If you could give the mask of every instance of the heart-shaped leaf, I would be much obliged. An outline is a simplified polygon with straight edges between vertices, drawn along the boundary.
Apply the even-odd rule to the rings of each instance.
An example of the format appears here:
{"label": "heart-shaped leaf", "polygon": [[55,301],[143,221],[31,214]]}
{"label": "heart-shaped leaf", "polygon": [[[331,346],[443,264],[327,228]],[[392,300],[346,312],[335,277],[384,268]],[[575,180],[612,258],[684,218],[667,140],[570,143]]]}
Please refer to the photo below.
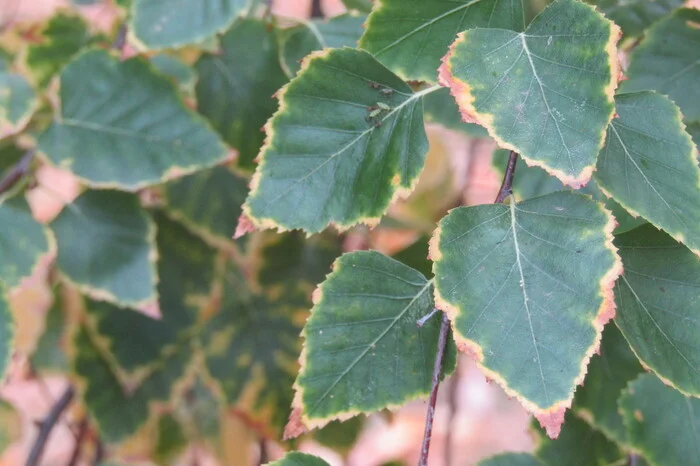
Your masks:
{"label": "heart-shaped leaf", "polygon": [[614,109],[613,95],[618,79],[618,65],[615,45],[619,37],[619,28],[588,5],[574,0],[554,0],[522,33],[501,29],[475,28],[461,33],[444,59],[440,72],[441,83],[450,87],[466,121],[474,121],[486,127],[502,148],[514,150],[530,165],[540,166],[566,184],[576,188],[586,184],[594,171],[595,163]]}
{"label": "heart-shaped leaf", "polygon": [[457,208],[442,220],[431,241],[431,257],[434,261],[436,305],[450,315],[458,348],[474,356],[489,378],[496,380],[510,396],[516,396],[526,409],[535,415],[553,438],[557,436],[566,410],[571,404],[575,387],[583,381],[589,359],[599,346],[603,325],[614,315],[613,284],[623,269],[612,242],[614,220],[602,206],[585,196],[571,192],[558,192],[522,202]]}

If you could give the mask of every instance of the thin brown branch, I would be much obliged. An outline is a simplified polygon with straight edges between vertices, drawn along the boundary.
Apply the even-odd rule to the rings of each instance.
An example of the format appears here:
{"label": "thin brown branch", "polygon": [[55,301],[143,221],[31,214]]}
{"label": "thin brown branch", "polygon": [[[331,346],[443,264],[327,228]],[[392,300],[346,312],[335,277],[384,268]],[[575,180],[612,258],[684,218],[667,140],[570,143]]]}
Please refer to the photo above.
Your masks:
{"label": "thin brown branch", "polygon": [[123,50],[126,44],[128,28],[125,22],[120,26],[118,30],[115,38],[111,46],[112,49],[120,51],[124,51]]}
{"label": "thin brown branch", "polygon": [[25,153],[19,161],[12,167],[8,171],[4,178],[0,179],[0,195],[8,191],[20,180],[29,173],[31,163],[35,153],[35,149],[31,149]]}
{"label": "thin brown branch", "polygon": [[52,407],[44,420],[40,424],[38,435],[30,451],[26,466],[37,466],[40,462],[43,451],[53,429],[63,413],[73,400],[75,392],[72,386],[68,386],[62,395]]}
{"label": "thin brown branch", "polygon": [[92,466],[98,466],[102,461],[104,457],[104,446],[98,435],[95,439],[95,451],[92,463],[91,462]]}
{"label": "thin brown branch", "polygon": [[319,0],[312,0],[310,17],[315,18],[319,18],[324,16],[321,6],[321,1]]}
{"label": "thin brown branch", "polygon": [[442,372],[444,355],[446,348],[447,339],[450,323],[447,315],[443,312],[437,347],[432,380],[432,384],[425,424],[424,438],[423,438],[418,466],[427,466],[427,463],[436,404],[440,380],[440,376]]}
{"label": "thin brown branch", "polygon": [[67,465],[68,466],[76,466],[81,456],[82,448],[84,444],[86,435],[88,431],[88,421],[87,417],[83,417],[83,418],[78,425],[78,430],[75,444],[71,458]]}
{"label": "thin brown branch", "polygon": [[518,155],[515,151],[511,151],[509,157],[506,168],[505,173],[502,184],[499,190],[498,194],[494,203],[502,203],[508,196],[512,194],[512,185],[517,161]]}

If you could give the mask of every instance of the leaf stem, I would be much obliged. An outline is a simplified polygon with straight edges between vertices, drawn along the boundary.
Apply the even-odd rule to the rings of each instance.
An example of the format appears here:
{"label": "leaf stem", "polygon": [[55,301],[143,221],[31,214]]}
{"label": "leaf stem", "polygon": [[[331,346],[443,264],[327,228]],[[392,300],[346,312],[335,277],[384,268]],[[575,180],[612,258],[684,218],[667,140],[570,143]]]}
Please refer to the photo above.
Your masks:
{"label": "leaf stem", "polygon": [[517,161],[518,155],[516,152],[511,150],[507,164],[503,180],[497,196],[494,203],[502,203],[508,196],[512,194],[512,185]]}
{"label": "leaf stem", "polygon": [[23,177],[28,173],[31,166],[31,162],[35,153],[35,149],[31,149],[25,153],[19,161],[12,167],[8,171],[5,177],[0,180],[0,195],[8,191]]}
{"label": "leaf stem", "polygon": [[75,394],[73,387],[69,385],[56,403],[55,403],[46,417],[40,424],[39,431],[26,463],[26,466],[37,466],[40,462],[44,448],[52,431],[62,414],[71,403]]}
{"label": "leaf stem", "polygon": [[447,315],[443,312],[434,366],[432,381],[432,386],[429,401],[429,405],[426,417],[424,436],[418,466],[427,466],[428,453],[432,434],[432,429],[438,392],[443,363],[444,355],[446,348],[447,339],[450,323]]}

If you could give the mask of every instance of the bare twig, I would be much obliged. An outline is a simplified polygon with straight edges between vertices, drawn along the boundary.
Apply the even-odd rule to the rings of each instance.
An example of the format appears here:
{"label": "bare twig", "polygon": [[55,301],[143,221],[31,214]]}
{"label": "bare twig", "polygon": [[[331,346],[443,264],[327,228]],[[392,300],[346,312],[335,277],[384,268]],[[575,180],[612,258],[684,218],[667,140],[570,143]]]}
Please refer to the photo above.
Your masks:
{"label": "bare twig", "polygon": [[83,418],[78,425],[78,430],[75,444],[71,458],[67,466],[76,466],[81,456],[82,449],[88,429],[88,421],[87,417],[83,417]]}
{"label": "bare twig", "polygon": [[123,23],[119,28],[116,36],[112,44],[111,48],[115,50],[122,51],[126,45],[126,41],[128,29],[126,23]]}
{"label": "bare twig", "polygon": [[449,383],[449,408],[448,418],[446,422],[446,435],[444,452],[445,460],[445,466],[451,466],[453,461],[452,454],[453,435],[452,437],[453,430],[452,428],[454,421],[454,417],[458,408],[457,395],[459,387],[460,375],[459,367],[457,367]]}
{"label": "bare twig", "polygon": [[102,442],[98,436],[95,440],[95,452],[92,464],[92,466],[96,466],[100,464],[101,463],[104,456],[104,446]]}
{"label": "bare twig", "polygon": [[639,458],[637,455],[631,454],[630,454],[628,458],[629,461],[628,462],[629,466],[638,466],[639,462]]}
{"label": "bare twig", "polygon": [[8,171],[5,177],[0,180],[0,194],[7,192],[21,179],[28,174],[31,166],[31,163],[35,153],[35,149],[31,149],[25,153],[19,161],[12,167]]}
{"label": "bare twig", "polygon": [[508,196],[512,194],[512,186],[517,160],[518,155],[515,151],[511,151],[509,157],[507,164],[503,181],[498,194],[494,203],[502,203]]}
{"label": "bare twig", "polygon": [[311,9],[311,16],[312,18],[316,18],[323,17],[323,12],[321,8],[321,1],[319,0],[312,0]]}
{"label": "bare twig", "polygon": [[261,437],[259,441],[260,454],[259,457],[259,464],[262,465],[267,464],[269,460],[268,459],[268,453],[267,449],[266,440],[264,437]]}
{"label": "bare twig", "polygon": [[441,371],[442,373],[443,362],[450,322],[446,314],[443,312],[434,366],[432,381],[432,386],[429,400],[429,404],[426,418],[424,436],[420,454],[419,466],[427,466],[427,461],[432,433],[432,429],[439,386]]}
{"label": "bare twig", "polygon": [[72,401],[75,393],[72,386],[68,386],[56,403],[55,403],[46,417],[40,424],[38,435],[30,451],[26,466],[37,466],[41,459],[45,446],[52,431],[62,414]]}

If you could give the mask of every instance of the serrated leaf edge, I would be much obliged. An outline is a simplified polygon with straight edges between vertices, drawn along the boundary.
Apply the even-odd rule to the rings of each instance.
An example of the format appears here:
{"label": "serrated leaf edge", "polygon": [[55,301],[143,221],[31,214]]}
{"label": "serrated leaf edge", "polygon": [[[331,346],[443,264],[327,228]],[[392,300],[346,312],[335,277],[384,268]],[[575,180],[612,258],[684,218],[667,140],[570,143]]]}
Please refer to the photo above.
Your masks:
{"label": "serrated leaf edge", "polygon": [[[461,336],[455,325],[456,318],[461,312],[459,308],[446,301],[441,295],[437,286],[433,287],[436,307],[446,313],[450,320],[452,328],[452,334],[459,351],[468,354],[489,379],[496,381],[509,396],[516,398],[525,409],[536,417],[551,439],[556,439],[561,431],[566,411],[572,405],[575,387],[583,383],[587,370],[588,363],[594,354],[599,350],[602,338],[602,332],[605,324],[615,316],[616,305],[613,292],[616,281],[623,271],[622,262],[613,243],[614,238],[613,233],[617,223],[613,215],[602,204],[595,202],[599,210],[604,213],[608,220],[603,230],[605,237],[605,247],[614,255],[614,264],[603,276],[599,281],[600,291],[602,302],[591,324],[595,331],[595,339],[586,351],[580,363],[579,375],[574,379],[574,386],[567,399],[556,401],[550,407],[542,408],[526,398],[510,386],[506,379],[499,373],[487,368],[484,364],[484,355],[482,347],[475,341]],[[434,263],[440,260],[442,254],[440,250],[440,239],[442,231],[442,225],[438,224],[429,243],[429,257]]]}

